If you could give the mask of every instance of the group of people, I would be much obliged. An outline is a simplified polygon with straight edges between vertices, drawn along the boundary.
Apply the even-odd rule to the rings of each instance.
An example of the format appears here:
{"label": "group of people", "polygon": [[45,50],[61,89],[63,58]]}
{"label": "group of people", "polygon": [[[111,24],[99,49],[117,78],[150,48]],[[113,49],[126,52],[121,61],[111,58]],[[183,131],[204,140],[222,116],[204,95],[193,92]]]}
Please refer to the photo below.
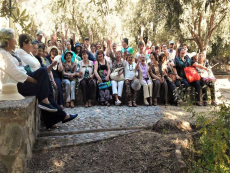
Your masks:
{"label": "group of people", "polygon": [[[0,32],[0,40],[1,44],[0,53],[0,59],[1,63],[0,67],[1,79],[2,84],[11,83],[16,83],[20,93],[25,96],[36,95],[39,100],[39,106],[42,110],[44,114],[51,113],[60,115],[54,123],[49,116],[47,120],[47,127],[49,128],[59,121],[66,121],[74,119],[77,115],[67,115],[63,110],[64,107],[74,107],[76,94],[76,85],[78,85],[82,92],[85,107],[91,107],[95,90],[97,100],[103,105],[109,106],[113,97],[115,100],[115,105],[121,105],[123,89],[124,84],[129,107],[136,106],[136,96],[139,89],[143,88],[143,100],[145,105],[157,105],[157,100],[163,92],[164,105],[168,105],[168,93],[171,91],[175,105],[179,105],[181,101],[187,101],[188,87],[191,86],[195,88],[196,105],[201,106],[200,97],[200,90],[202,86],[203,100],[203,105],[207,106],[207,88],[210,87],[211,93],[212,105],[215,105],[215,95],[214,80],[203,80],[203,79],[192,81],[187,80],[186,74],[184,69],[187,67],[195,67],[200,75],[205,71],[210,71],[210,66],[205,59],[205,55],[201,52],[199,56],[195,53],[188,54],[188,47],[185,43],[182,47],[178,46],[175,51],[175,41],[170,41],[168,50],[166,43],[159,46],[153,46],[148,42],[146,45],[141,39],[138,45],[139,51],[134,55],[127,38],[122,39],[122,48],[118,50],[117,44],[109,40],[102,45],[100,41],[90,44],[90,38],[86,37],[82,43],[75,42],[75,36],[67,40],[67,32],[58,41],[57,36],[53,35],[49,41],[42,42],[43,32],[39,30],[34,41],[28,34],[21,34],[19,37],[19,49],[15,51],[15,47],[14,30],[7,28],[3,28]],[[63,98],[63,85],[65,89],[65,98]]]}

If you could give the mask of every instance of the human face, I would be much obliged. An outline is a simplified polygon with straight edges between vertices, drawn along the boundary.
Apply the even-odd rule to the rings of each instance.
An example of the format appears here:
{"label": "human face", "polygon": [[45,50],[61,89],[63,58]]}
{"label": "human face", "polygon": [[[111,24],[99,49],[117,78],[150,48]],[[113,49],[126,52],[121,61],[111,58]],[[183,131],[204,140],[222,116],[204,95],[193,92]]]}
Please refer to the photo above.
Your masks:
{"label": "human face", "polygon": [[159,49],[156,49],[155,52],[158,56],[159,53]]}
{"label": "human face", "polygon": [[39,48],[38,51],[38,56],[43,57],[44,57],[44,52],[42,48]]}
{"label": "human face", "polygon": [[174,48],[174,44],[170,44],[169,47],[170,50],[173,50]]}
{"label": "human face", "polygon": [[141,59],[140,59],[143,64],[145,61],[146,61],[145,56],[141,56]]}
{"label": "human face", "polygon": [[29,54],[32,50],[32,45],[30,41],[27,45],[24,41],[23,46],[23,50]]}
{"label": "human face", "polygon": [[129,55],[127,60],[130,65],[133,61],[133,56],[131,55]]}
{"label": "human face", "polygon": [[38,35],[37,36],[37,41],[41,42],[40,41],[42,40],[42,36]]}
{"label": "human face", "polygon": [[199,58],[199,63],[203,63],[204,59],[204,54],[202,53],[200,53]]}
{"label": "human face", "polygon": [[51,55],[51,59],[53,59],[56,55],[57,57],[58,53],[56,49],[52,49],[50,53]]}
{"label": "human face", "polygon": [[59,41],[57,44],[58,49],[61,50],[62,50],[62,45]]}
{"label": "human face", "polygon": [[48,47],[52,46],[51,45],[51,41],[49,39],[48,43]]}
{"label": "human face", "polygon": [[113,49],[112,47],[114,53],[115,51],[116,53],[116,45],[113,45]]}
{"label": "human face", "polygon": [[183,47],[185,51],[186,54],[188,50],[188,49],[186,45],[183,46]]}
{"label": "human face", "polygon": [[88,54],[87,53],[83,53],[82,56],[82,57],[84,61],[88,60]]}
{"label": "human face", "polygon": [[66,62],[71,62],[72,54],[68,53],[67,52],[66,58]]}
{"label": "human face", "polygon": [[125,48],[127,47],[127,44],[123,39],[122,43],[122,47]]}
{"label": "human face", "polygon": [[122,53],[118,52],[114,55],[116,56],[116,60],[119,61],[121,60],[121,54]]}
{"label": "human face", "polygon": [[15,47],[16,41],[14,37],[14,36],[13,34],[11,38],[8,42],[8,46],[11,50],[15,50]]}
{"label": "human face", "polygon": [[103,59],[103,54],[101,53],[100,52],[97,56],[97,57],[99,61]]}
{"label": "human face", "polygon": [[76,48],[76,52],[78,52],[79,53],[81,49],[79,46],[77,47]]}
{"label": "human face", "polygon": [[183,49],[181,49],[180,54],[181,59],[183,56],[184,58],[185,52],[185,50]]}
{"label": "human face", "polygon": [[156,61],[155,56],[151,54],[150,58],[153,63],[157,62]]}
{"label": "human face", "polygon": [[144,49],[144,45],[139,45],[139,50],[142,52]]}
{"label": "human face", "polygon": [[99,50],[101,49],[101,43],[99,41],[96,45],[96,49]]}
{"label": "human face", "polygon": [[37,44],[33,44],[32,47],[32,51],[31,51],[34,56],[38,55],[38,45]]}
{"label": "human face", "polygon": [[167,51],[167,46],[165,44],[162,48],[162,51],[165,52]]}
{"label": "human face", "polygon": [[198,58],[196,54],[193,58],[192,56],[193,61],[198,62]]}
{"label": "human face", "polygon": [[155,47],[153,45],[151,48],[152,53],[153,52],[155,52]]}
{"label": "human face", "polygon": [[85,40],[85,43],[84,43],[88,49],[90,42],[89,44],[89,40]]}
{"label": "human face", "polygon": [[94,46],[91,47],[91,52],[95,52],[96,51],[96,47]]}
{"label": "human face", "polygon": [[71,46],[70,41],[69,43],[68,41],[66,45],[68,50],[70,51],[71,50]]}

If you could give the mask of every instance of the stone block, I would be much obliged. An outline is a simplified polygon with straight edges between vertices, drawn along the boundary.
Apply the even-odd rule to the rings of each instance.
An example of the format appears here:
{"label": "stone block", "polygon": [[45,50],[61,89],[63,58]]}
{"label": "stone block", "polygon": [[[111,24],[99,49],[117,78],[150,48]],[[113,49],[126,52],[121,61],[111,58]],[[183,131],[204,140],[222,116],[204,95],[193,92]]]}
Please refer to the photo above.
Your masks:
{"label": "stone block", "polygon": [[16,173],[17,172],[25,172],[25,169],[28,158],[29,160],[32,156],[32,149],[36,138],[39,132],[40,124],[40,113],[37,108],[36,101],[36,97],[26,97],[25,99],[18,101],[0,101],[0,172]]}

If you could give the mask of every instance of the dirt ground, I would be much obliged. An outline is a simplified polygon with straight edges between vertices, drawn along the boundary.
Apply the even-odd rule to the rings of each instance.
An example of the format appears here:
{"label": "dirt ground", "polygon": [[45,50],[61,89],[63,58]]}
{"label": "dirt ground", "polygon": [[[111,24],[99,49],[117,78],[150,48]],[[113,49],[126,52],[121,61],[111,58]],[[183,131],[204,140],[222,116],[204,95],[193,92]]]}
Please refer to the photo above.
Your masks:
{"label": "dirt ground", "polygon": [[175,134],[166,135],[157,133],[150,131],[140,131],[132,134],[98,142],[69,148],[65,148],[34,153],[34,156],[29,163],[28,172],[32,173],[55,172],[61,173],[65,172],[72,173],[84,172],[89,173],[99,173],[103,172],[108,173],[112,172],[115,173],[129,173],[133,172],[140,173],[138,172],[153,173],[178,173],[178,169],[175,160],[175,147],[174,142],[178,137],[182,137],[181,135]]}

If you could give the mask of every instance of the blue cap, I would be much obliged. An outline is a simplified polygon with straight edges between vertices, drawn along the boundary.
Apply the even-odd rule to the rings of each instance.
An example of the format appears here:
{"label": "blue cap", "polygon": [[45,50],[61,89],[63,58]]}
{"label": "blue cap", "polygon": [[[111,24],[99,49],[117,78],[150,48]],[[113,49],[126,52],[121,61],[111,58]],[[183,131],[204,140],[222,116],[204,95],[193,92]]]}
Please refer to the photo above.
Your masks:
{"label": "blue cap", "polygon": [[80,43],[76,43],[75,46],[76,47],[82,47]]}

